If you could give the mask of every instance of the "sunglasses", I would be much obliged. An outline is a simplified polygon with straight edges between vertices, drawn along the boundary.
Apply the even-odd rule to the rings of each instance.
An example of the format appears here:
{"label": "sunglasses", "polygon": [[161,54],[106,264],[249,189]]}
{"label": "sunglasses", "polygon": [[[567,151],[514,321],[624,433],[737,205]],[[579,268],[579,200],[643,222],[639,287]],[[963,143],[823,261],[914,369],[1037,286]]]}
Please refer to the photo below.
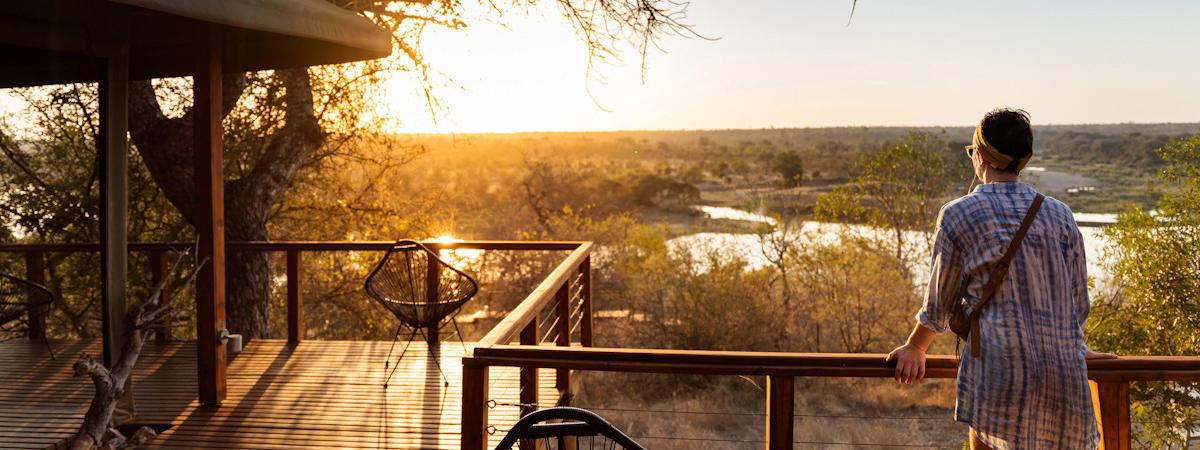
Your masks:
{"label": "sunglasses", "polygon": [[964,147],[964,149],[969,158],[974,158],[977,148],[973,145],[969,145]]}

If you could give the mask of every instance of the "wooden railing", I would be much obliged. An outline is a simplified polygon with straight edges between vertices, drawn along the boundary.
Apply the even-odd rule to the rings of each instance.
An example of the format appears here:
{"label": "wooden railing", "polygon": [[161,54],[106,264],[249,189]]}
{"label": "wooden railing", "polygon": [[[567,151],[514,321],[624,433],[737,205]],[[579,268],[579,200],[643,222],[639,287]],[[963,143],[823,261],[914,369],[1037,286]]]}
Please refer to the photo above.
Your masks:
{"label": "wooden railing", "polygon": [[[385,251],[391,248],[393,241],[283,241],[261,242],[231,241],[226,243],[226,252],[270,252],[286,254],[287,317],[287,334],[289,342],[293,344],[300,342],[304,335],[303,275],[302,266],[303,253],[310,252],[351,251]],[[0,244],[0,253],[18,253],[23,255],[26,269],[25,278],[40,284],[45,284],[46,278],[45,256],[49,253],[96,253],[100,251],[99,243],[33,243],[29,244]],[[574,242],[550,241],[423,241],[425,245],[436,250],[449,249],[496,250],[507,251],[572,251],[589,244]],[[134,242],[128,244],[128,251],[149,253],[147,272],[151,274],[152,282],[157,283],[169,271],[170,253],[189,250],[195,243],[185,242]],[[45,336],[45,311],[40,308],[29,312],[29,338],[40,339]],[[584,330],[590,342],[590,321]]]}
{"label": "wooden railing", "polygon": [[[555,369],[559,404],[569,404],[573,373],[579,371],[610,371],[643,373],[766,376],[766,439],[768,449],[793,448],[794,377],[858,377],[891,378],[895,368],[880,354],[826,354],[603,348],[593,348],[591,277],[591,242],[457,241],[453,242],[428,241],[430,248],[524,251],[570,251],[563,261],[464,357],[462,448],[485,449],[488,435],[488,367],[520,367],[520,404],[524,415],[538,405],[537,369]],[[1088,362],[1104,449],[1130,449],[1129,383],[1133,381],[1200,381],[1200,357],[1158,357],[1150,356]],[[334,251],[386,251],[392,241],[362,241],[340,242],[291,241],[287,242],[227,242],[227,251],[281,252],[286,254],[288,339],[295,344],[304,337],[302,257],[304,253]],[[99,252],[98,244],[0,244],[0,253],[21,253],[24,259],[27,279],[45,283],[46,253]],[[130,252],[150,252],[147,269],[155,281],[163,278],[171,253],[192,247],[188,242],[165,243],[129,243]],[[927,362],[927,378],[954,378],[957,372],[957,358],[946,355],[932,355]],[[45,331],[43,312],[30,311],[30,336],[40,338]]]}
{"label": "wooden railing", "polygon": [[[792,449],[794,443],[795,377],[850,377],[893,378],[895,364],[886,362],[884,354],[849,354],[713,351],[614,348],[592,348],[590,291],[584,298],[583,332],[577,345],[572,345],[569,334],[560,334],[554,346],[541,345],[544,339],[535,339],[542,310],[553,308],[558,318],[563,313],[574,273],[590,278],[590,243],[580,246],[533,292],[464,357],[462,448],[466,450],[486,449],[488,430],[488,369],[495,366],[519,367],[522,375],[520,399],[522,414],[527,414],[537,402],[536,369],[556,369],[560,394],[559,404],[569,400],[569,394],[560,388],[569,386],[572,371],[605,371],[668,374],[766,376],[766,411],[765,440],[767,449]],[[1151,356],[1089,361],[1088,368],[1104,450],[1128,450],[1131,446],[1129,383],[1133,381],[1200,381],[1200,357],[1160,357]],[[955,378],[959,361],[952,355],[933,355],[928,358],[926,376],[930,378]]]}
{"label": "wooden railing", "polygon": [[[473,351],[501,346],[516,339],[523,348],[584,348],[592,346],[591,242],[577,244],[568,256],[509,314],[478,342]],[[486,448],[487,431],[488,377],[488,364],[468,364],[464,362],[463,383],[463,448]],[[531,412],[539,402],[537,366],[520,368],[520,395],[519,400],[522,416]],[[559,405],[570,405],[572,391],[572,367],[561,367],[556,371],[555,386],[559,397],[555,403]],[[521,448],[531,448],[529,442],[521,442]],[[471,424],[470,429],[478,432],[469,434],[467,424]]]}

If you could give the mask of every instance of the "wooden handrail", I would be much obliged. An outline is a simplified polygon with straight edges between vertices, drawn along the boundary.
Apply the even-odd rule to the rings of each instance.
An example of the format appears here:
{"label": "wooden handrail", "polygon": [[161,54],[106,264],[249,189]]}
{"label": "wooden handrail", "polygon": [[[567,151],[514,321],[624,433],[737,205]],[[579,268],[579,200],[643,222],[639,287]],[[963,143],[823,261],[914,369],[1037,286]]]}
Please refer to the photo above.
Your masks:
{"label": "wooden handrail", "polygon": [[[895,370],[894,363],[886,361],[886,354],[838,354],[610,348],[515,345],[493,345],[478,348],[463,358],[464,370],[486,374],[488,368],[494,366],[520,367],[523,372],[544,368],[565,371],[586,370],[697,375],[755,375],[767,377],[766,449],[793,449],[793,440],[794,376],[893,378]],[[1200,357],[1134,356],[1111,360],[1093,360],[1087,362],[1103,450],[1127,450],[1131,448],[1129,385],[1130,381],[1200,381]],[[958,358],[952,355],[930,355],[926,362],[926,378],[953,378],[957,376]],[[483,411],[464,412],[463,448],[480,449],[477,444],[483,435],[475,431],[487,417],[468,423]],[[464,391],[486,396],[486,379],[464,378]],[[487,410],[484,406],[464,401],[464,409]]]}
{"label": "wooden handrail", "polygon": [[[226,241],[226,249],[233,251],[268,251],[272,252],[293,251],[371,251],[388,250],[396,241]],[[575,250],[585,243],[573,241],[528,241],[474,240],[452,241],[429,240],[420,242],[428,247],[440,249],[462,249],[524,251],[566,251]],[[95,252],[100,250],[99,243],[2,243],[0,247],[0,253],[25,252],[37,251],[46,252]],[[193,242],[178,241],[174,242],[129,242],[127,248],[131,251],[159,251],[184,250],[192,248]]]}
{"label": "wooden handrail", "polygon": [[[225,241],[225,252],[286,252],[288,341],[294,345],[304,338],[304,326],[302,282],[303,272],[301,263],[303,252],[356,251],[385,251],[391,249],[396,241]],[[567,262],[559,266],[562,270],[579,266],[577,259],[582,251],[582,257],[586,258],[591,244],[586,242],[566,241],[457,240],[428,240],[420,242],[428,247],[438,250],[464,249],[498,251],[573,251]],[[100,252],[100,243],[1,243],[0,253],[24,253],[28,266],[29,278],[44,282],[43,275],[44,269],[39,265],[44,253]],[[185,241],[169,242],[129,242],[126,247],[129,252],[151,252],[151,272],[161,269],[154,264],[168,252],[193,249],[196,243]],[[38,309],[30,311],[30,338],[40,338],[43,334],[44,315]],[[437,334],[430,332],[431,337]]]}
{"label": "wooden handrail", "polygon": [[592,247],[592,242],[584,242],[577,245],[573,252],[565,259],[515,308],[498,324],[477,343],[476,348],[484,348],[510,342],[518,336],[527,324],[533,320],[541,310],[555,300],[558,290],[567,283],[590,254]]}
{"label": "wooden handrail", "polygon": [[[887,362],[885,354],[798,353],[614,348],[496,345],[486,348],[476,348],[472,356],[463,360],[465,365],[508,366],[584,370],[715,375],[783,375],[817,377],[862,377],[891,378],[894,373],[894,363]],[[1115,381],[1200,381],[1200,357],[1134,356],[1111,360],[1088,360],[1089,378],[1094,380]],[[927,378],[954,378],[957,372],[958,360],[954,355],[930,355],[926,360]]]}

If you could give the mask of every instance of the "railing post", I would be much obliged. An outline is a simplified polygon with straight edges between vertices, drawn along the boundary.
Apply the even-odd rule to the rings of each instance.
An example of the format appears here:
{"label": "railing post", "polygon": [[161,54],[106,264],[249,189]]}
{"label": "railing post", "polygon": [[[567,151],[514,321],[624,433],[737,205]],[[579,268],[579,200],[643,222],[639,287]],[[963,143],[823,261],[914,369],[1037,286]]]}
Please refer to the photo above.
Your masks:
{"label": "railing post", "polygon": [[1130,415],[1129,381],[1088,381],[1092,389],[1094,407],[1099,429],[1101,433],[1101,450],[1130,450],[1132,441]]}
{"label": "railing post", "polygon": [[[426,282],[426,302],[430,304],[438,303],[439,297],[440,275],[441,267],[431,258],[427,259]],[[440,340],[438,322],[428,326],[426,330],[426,336],[428,348],[432,351],[437,347]]]}
{"label": "railing post", "polygon": [[[520,367],[520,416],[523,417],[535,411],[538,400],[538,367]],[[538,345],[539,318],[535,314],[520,334],[520,345]],[[535,449],[537,445],[535,440],[527,439],[520,442],[520,449]]]}
{"label": "railing post", "polygon": [[793,450],[794,381],[794,376],[775,376],[767,376],[766,450]]}
{"label": "railing post", "polygon": [[463,377],[463,394],[462,417],[461,448],[465,450],[484,450],[487,446],[487,428],[488,366],[470,364],[464,358]]}
{"label": "railing post", "polygon": [[[148,263],[151,275],[152,288],[157,287],[164,279],[168,274],[170,264],[167,257],[167,252],[160,250],[156,250],[150,253]],[[156,342],[166,342],[173,339],[172,327],[168,324],[165,328],[155,329],[154,333]],[[170,280],[163,285],[163,289],[160,295],[163,299],[170,297],[171,291]]]}
{"label": "railing post", "polygon": [[581,278],[580,277],[582,301],[581,310],[580,340],[583,347],[590,347],[593,345],[592,296],[591,272],[590,255],[583,260],[580,266]]}
{"label": "railing post", "polygon": [[[570,285],[569,281],[563,284],[556,293],[555,313],[558,320],[557,325],[556,346],[570,346],[571,323],[570,312]],[[570,369],[557,369],[555,386],[559,394],[559,406],[566,406],[570,404]]]}
{"label": "railing post", "polygon": [[287,322],[288,342],[289,346],[295,346],[301,341],[304,335],[304,322],[303,299],[301,288],[303,272],[301,264],[301,253],[297,250],[288,250],[286,254],[287,276]]}
{"label": "railing post", "polygon": [[[39,251],[30,251],[25,253],[26,279],[39,285],[45,286],[45,265],[44,254]],[[28,338],[32,340],[41,340],[46,338],[46,313],[44,305],[30,309],[28,313]]]}

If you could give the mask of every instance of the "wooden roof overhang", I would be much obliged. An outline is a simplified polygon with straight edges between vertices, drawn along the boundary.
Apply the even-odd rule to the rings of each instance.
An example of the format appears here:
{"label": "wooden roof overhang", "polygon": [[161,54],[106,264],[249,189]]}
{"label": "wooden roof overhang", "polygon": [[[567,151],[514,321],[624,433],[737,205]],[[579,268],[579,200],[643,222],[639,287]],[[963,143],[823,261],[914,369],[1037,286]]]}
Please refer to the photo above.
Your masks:
{"label": "wooden roof overhang", "polygon": [[96,64],[121,41],[127,41],[129,56],[129,78],[136,80],[194,75],[195,67],[194,51],[199,43],[193,29],[197,23],[220,25],[223,30],[220,40],[223,72],[229,73],[341,63],[388,56],[391,50],[390,36],[365,18],[321,0],[54,0],[31,2],[12,2],[0,11],[0,52],[4,57],[0,88],[100,81],[102,74]]}
{"label": "wooden roof overhang", "polygon": [[101,223],[101,290],[105,363],[110,364],[119,354],[124,331],[127,267],[128,94],[130,80],[185,76],[193,76],[195,224],[198,241],[198,259],[208,261],[196,280],[196,299],[199,400],[206,405],[218,405],[225,396],[224,305],[224,255],[221,102],[221,74],[339,63],[383,57],[391,54],[391,36],[369,20],[321,0],[42,0],[4,4],[0,17],[0,88],[87,82],[99,82],[101,136],[97,140],[100,169]]}

